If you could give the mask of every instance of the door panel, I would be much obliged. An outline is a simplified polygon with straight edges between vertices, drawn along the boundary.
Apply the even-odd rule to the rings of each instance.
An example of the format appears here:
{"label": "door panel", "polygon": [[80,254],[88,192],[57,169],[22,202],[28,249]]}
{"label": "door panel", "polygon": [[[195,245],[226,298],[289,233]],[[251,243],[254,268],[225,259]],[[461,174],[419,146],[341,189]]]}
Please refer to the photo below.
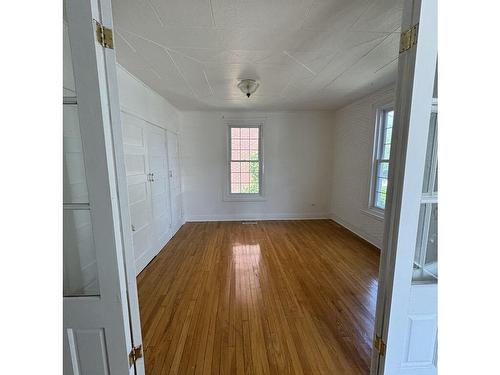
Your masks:
{"label": "door panel", "polygon": [[137,315],[136,304],[133,298],[129,300],[127,288],[124,240],[125,233],[122,220],[118,180],[123,172],[116,164],[120,149],[115,147],[113,136],[121,126],[114,110],[118,101],[118,93],[116,85],[116,62],[113,50],[103,48],[96,39],[96,20],[112,29],[111,5],[109,0],[65,0],[64,40],[63,143],[63,189],[64,193],[63,210],[63,370],[66,375],[77,374],[143,374],[137,366],[129,366],[128,356],[134,343],[131,328],[138,330],[135,342],[141,343],[139,321],[130,319],[131,312]]}
{"label": "door panel", "polygon": [[167,133],[168,147],[167,146],[168,152],[170,189],[170,193],[172,212],[172,233],[176,233],[182,224],[183,221],[181,187],[180,170],[179,160],[178,139],[178,135],[170,131]]}
{"label": "door panel", "polygon": [[108,374],[109,364],[105,354],[108,350],[106,342],[105,333],[104,329],[71,329],[67,331],[67,339],[69,343],[71,357],[73,365],[73,372],[76,374]]}
{"label": "door panel", "polygon": [[169,192],[169,186],[167,177],[168,171],[167,148],[167,142],[165,130],[149,125],[147,129],[147,137],[148,159],[151,175],[151,198],[153,215],[153,243],[157,245],[156,253],[160,250],[171,237],[171,212]]}
{"label": "door panel", "polygon": [[129,207],[133,237],[134,259],[137,267],[136,272],[139,272],[148,261],[146,258],[153,244],[152,237],[152,223],[151,188],[148,176],[149,170],[149,162],[147,154],[147,135],[143,121],[131,115],[122,112],[122,121],[124,152],[125,163],[129,196]]}

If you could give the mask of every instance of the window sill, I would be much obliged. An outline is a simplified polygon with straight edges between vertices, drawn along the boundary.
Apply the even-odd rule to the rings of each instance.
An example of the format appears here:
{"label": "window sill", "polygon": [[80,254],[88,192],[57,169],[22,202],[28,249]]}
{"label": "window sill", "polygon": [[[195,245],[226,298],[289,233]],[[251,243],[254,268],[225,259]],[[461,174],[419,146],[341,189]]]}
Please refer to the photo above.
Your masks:
{"label": "window sill", "polygon": [[267,201],[267,200],[264,196],[260,195],[252,195],[248,196],[242,195],[234,195],[228,196],[230,195],[226,195],[223,197],[223,201],[230,202],[256,202]]}
{"label": "window sill", "polygon": [[376,220],[383,221],[384,221],[384,213],[383,211],[371,208],[367,208],[369,209],[362,209],[361,212],[366,215],[376,219]]}

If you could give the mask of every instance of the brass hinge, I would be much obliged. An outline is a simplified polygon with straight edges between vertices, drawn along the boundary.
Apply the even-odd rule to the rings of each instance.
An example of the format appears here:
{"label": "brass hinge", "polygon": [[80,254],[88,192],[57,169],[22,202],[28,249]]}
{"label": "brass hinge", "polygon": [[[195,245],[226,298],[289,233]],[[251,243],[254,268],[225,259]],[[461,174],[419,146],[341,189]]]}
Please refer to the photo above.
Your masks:
{"label": "brass hinge", "polygon": [[101,24],[97,21],[96,22],[96,34],[98,42],[104,47],[106,48],[113,49],[113,33],[112,29],[106,27]]}
{"label": "brass hinge", "polygon": [[386,345],[380,336],[376,335],[374,343],[374,346],[382,357],[383,355],[384,357],[386,349]]}
{"label": "brass hinge", "polygon": [[402,33],[401,32],[400,42],[400,46],[399,53],[402,53],[410,49],[417,44],[418,27],[418,23],[412,27]]}
{"label": "brass hinge", "polygon": [[142,345],[140,345],[132,348],[131,352],[129,354],[129,367],[133,367],[132,366],[138,359],[143,357],[143,352]]}

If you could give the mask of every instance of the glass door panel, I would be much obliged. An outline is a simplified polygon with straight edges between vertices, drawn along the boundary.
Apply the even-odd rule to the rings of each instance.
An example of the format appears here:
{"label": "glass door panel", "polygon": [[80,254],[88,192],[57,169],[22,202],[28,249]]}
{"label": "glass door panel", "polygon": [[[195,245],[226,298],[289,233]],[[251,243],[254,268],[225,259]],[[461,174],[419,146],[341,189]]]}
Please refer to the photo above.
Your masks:
{"label": "glass door panel", "polygon": [[65,209],[63,212],[63,275],[63,290],[64,296],[78,296],[99,295],[99,286],[96,255],[92,227],[90,210],[84,209]]}
{"label": "glass door panel", "polygon": [[435,98],[433,104],[431,116],[427,146],[420,212],[414,264],[414,269],[412,282],[415,284],[426,283],[437,283],[438,275],[438,235],[437,220],[438,216],[437,165],[437,133],[438,126],[437,117],[437,98]]}
{"label": "glass door panel", "polygon": [[92,216],[88,193],[83,148],[78,115],[78,107],[76,95],[67,27],[64,23],[63,36],[64,41],[63,60],[63,192],[63,293],[64,297],[79,296],[92,296],[99,295],[99,285],[96,254],[92,225]]}

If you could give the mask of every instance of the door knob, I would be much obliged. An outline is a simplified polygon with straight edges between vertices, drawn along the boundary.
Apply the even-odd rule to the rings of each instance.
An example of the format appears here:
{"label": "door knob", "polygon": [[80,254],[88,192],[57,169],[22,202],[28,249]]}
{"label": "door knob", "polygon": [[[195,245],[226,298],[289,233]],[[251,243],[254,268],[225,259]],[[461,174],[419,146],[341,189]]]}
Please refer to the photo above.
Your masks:
{"label": "door knob", "polygon": [[136,230],[136,229],[134,225],[131,225],[131,229],[134,233]]}

